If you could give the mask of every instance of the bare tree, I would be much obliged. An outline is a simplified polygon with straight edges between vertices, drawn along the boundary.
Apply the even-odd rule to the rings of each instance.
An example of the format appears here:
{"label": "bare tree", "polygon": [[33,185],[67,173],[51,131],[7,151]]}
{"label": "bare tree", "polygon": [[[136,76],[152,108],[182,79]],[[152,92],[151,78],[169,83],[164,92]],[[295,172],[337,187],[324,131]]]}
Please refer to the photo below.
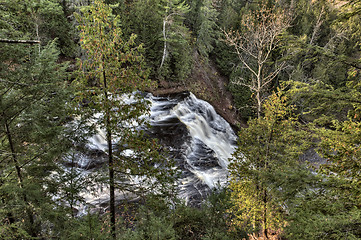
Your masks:
{"label": "bare tree", "polygon": [[291,16],[288,12],[279,9],[275,7],[271,8],[267,8],[265,4],[261,3],[259,12],[250,12],[244,15],[241,21],[241,24],[243,28],[241,32],[237,31],[223,31],[225,36],[225,40],[227,44],[233,47],[242,65],[251,75],[251,79],[247,80],[243,78],[238,79],[233,83],[249,88],[255,98],[258,119],[261,115],[263,101],[266,99],[266,93],[271,83],[285,67],[285,61],[277,61],[270,66],[272,54],[282,43],[279,37],[285,30],[291,26]]}

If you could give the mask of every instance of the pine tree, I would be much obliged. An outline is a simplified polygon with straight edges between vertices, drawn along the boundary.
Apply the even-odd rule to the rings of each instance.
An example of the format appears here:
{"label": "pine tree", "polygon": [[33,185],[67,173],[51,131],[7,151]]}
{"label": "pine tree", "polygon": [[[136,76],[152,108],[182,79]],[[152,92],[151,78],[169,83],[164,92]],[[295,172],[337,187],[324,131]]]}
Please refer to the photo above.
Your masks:
{"label": "pine tree", "polygon": [[213,5],[214,4],[212,0],[204,0],[206,1],[202,1],[202,6],[200,7],[199,16],[199,24],[200,22],[199,28],[197,32],[197,48],[201,55],[207,59],[209,54],[213,49],[214,43],[217,37],[216,34],[216,27],[217,17],[218,13]]}
{"label": "pine tree", "polygon": [[68,109],[65,103],[68,99],[68,91],[64,81],[66,65],[56,63],[59,55],[54,42],[38,53],[38,46],[31,47],[17,44],[2,44],[3,52],[1,66],[0,83],[1,87],[0,100],[1,125],[0,131],[1,145],[1,197],[3,206],[2,215],[6,220],[3,226],[2,236],[12,233],[18,237],[40,237],[40,225],[44,222],[49,220],[49,214],[48,210],[54,207],[54,203],[51,198],[56,194],[56,183],[50,177],[53,171],[57,169],[56,163],[61,157],[62,152],[65,151],[65,146],[58,143],[62,142],[63,125],[68,113]]}
{"label": "pine tree", "polygon": [[123,25],[127,24],[129,29],[126,34],[137,33],[136,42],[144,44],[144,53],[145,59],[147,63],[151,70],[150,77],[156,77],[158,73],[159,64],[161,61],[164,45],[162,41],[162,35],[161,31],[162,27],[162,20],[163,16],[161,14],[162,11],[161,0],[138,0],[133,2],[131,6],[131,11],[125,12],[121,12],[124,17],[128,12],[128,22],[123,22]]}
{"label": "pine tree", "polygon": [[337,12],[341,14],[339,20],[335,18],[335,9],[330,7],[328,2],[318,1],[320,2],[310,2],[306,5],[298,5],[307,13],[299,16],[295,21],[302,22],[301,28],[293,27],[291,32],[295,34],[300,31],[304,34],[300,51],[296,58],[298,65],[291,76],[290,89],[288,93],[299,108],[304,123],[313,123],[317,126],[313,130],[318,143],[318,152],[323,158],[323,162],[316,163],[313,171],[318,174],[302,178],[299,182],[304,184],[303,190],[290,199],[290,206],[289,219],[290,223],[286,230],[288,237],[294,239],[356,239],[360,237],[359,227],[360,223],[359,193],[359,155],[357,150],[359,143],[359,117],[360,95],[358,65],[352,56],[358,49],[357,45],[359,32],[357,14],[349,18],[343,14],[344,7],[336,8]]}
{"label": "pine tree", "polygon": [[[106,131],[108,162],[108,182],[110,190],[110,202],[111,236],[116,239],[115,189],[133,192],[143,197],[152,189],[164,190],[163,186],[172,179],[172,171],[167,172],[165,169],[169,163],[160,155],[156,141],[146,138],[140,128],[145,124],[146,120],[145,116],[149,110],[149,103],[142,98],[141,93],[136,91],[143,90],[147,87],[151,87],[152,83],[148,78],[148,72],[144,66],[144,59],[141,54],[143,46],[135,46],[134,41],[136,36],[132,34],[129,40],[125,40],[119,25],[119,18],[113,16],[111,7],[100,0],[96,0],[92,5],[83,9],[82,14],[76,16],[79,23],[81,46],[85,52],[84,61],[79,60],[80,68],[76,83],[81,91],[77,96],[79,100],[88,99],[91,109],[102,114],[96,121]],[[129,156],[123,152],[129,148],[132,152]]]}

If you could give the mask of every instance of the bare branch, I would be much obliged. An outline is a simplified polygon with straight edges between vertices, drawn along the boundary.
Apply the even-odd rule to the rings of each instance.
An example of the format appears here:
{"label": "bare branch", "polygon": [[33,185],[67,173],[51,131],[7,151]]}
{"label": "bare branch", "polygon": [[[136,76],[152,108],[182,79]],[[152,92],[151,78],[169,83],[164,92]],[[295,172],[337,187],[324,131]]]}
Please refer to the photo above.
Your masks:
{"label": "bare branch", "polygon": [[[248,88],[252,92],[256,102],[258,116],[260,116],[261,108],[261,104],[266,97],[267,88],[285,67],[285,62],[281,62],[281,63],[272,67],[267,67],[266,63],[271,61],[271,57],[274,51],[281,46],[281,41],[279,37],[285,30],[291,26],[291,15],[287,12],[274,8],[268,8],[264,3],[256,16],[253,11],[243,15],[241,23],[245,29],[243,32],[235,31],[231,31],[227,32],[223,30],[225,41],[229,46],[233,47],[241,63],[252,75],[250,82],[246,82],[241,77],[241,81],[235,81],[234,83]],[[250,59],[254,60],[251,63]]]}
{"label": "bare branch", "polygon": [[324,7],[322,7],[321,11],[317,19],[316,24],[313,31],[311,39],[309,43],[311,45],[312,45],[314,41],[315,41],[319,34],[319,30],[323,22],[322,17],[324,13]]}
{"label": "bare branch", "polygon": [[28,84],[17,82],[9,81],[4,79],[0,79],[0,82],[9,83],[15,85],[26,86],[30,86],[30,84]]}
{"label": "bare branch", "polygon": [[4,39],[0,39],[0,42],[4,43],[19,44],[40,44],[41,42],[42,41],[36,40],[18,40]]}

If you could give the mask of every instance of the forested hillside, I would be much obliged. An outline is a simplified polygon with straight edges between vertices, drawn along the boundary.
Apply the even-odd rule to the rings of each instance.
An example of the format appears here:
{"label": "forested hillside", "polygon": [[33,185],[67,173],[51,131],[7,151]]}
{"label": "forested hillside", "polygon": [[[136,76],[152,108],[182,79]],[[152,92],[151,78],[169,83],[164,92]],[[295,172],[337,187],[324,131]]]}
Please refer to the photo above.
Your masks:
{"label": "forested hillside", "polygon": [[[0,0],[0,239],[265,239],[361,239],[361,19],[361,0],[252,0]],[[209,103],[238,131],[237,147],[229,161],[227,183],[217,186],[196,206],[187,205],[177,193],[179,171],[171,149],[163,142],[149,136],[151,103],[145,93],[166,96],[188,90]],[[100,129],[104,130],[106,142],[104,149],[106,163],[93,174],[85,175],[79,172],[76,163],[87,142]],[[79,214],[79,205],[86,205],[84,193],[94,192],[102,185],[109,193],[104,214],[88,205],[86,214]],[[130,192],[133,197],[120,200],[117,195]]]}

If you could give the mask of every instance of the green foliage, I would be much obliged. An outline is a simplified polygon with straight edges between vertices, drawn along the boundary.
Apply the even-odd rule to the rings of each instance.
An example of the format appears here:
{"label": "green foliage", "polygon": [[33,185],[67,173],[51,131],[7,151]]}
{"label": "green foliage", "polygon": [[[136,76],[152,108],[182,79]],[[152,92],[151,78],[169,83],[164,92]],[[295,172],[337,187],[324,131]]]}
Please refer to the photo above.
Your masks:
{"label": "green foliage", "polygon": [[[222,30],[238,29],[239,24],[242,13],[241,9],[243,9],[244,5],[243,1],[223,0],[215,3],[215,8],[218,14],[216,25],[217,25],[217,31],[216,35],[222,34]],[[234,52],[234,49],[229,46],[223,41],[215,41],[214,48],[211,54],[212,58],[214,58],[220,71],[226,76],[230,76],[234,69],[238,64],[237,56]]]}
{"label": "green foliage", "polygon": [[337,22],[337,10],[327,2],[323,1],[310,2],[312,1],[298,1],[294,7],[295,17],[293,26],[288,30],[294,37],[289,41],[290,49],[293,53],[293,58],[289,60],[295,71],[303,70],[304,82],[322,82],[335,88],[345,87],[345,80],[347,76],[349,58],[345,55],[350,53],[351,45],[347,39],[349,34],[345,30],[347,28]]}
{"label": "green foliage", "polygon": [[[151,230],[150,225],[155,226],[153,232],[157,233],[164,228],[164,233],[167,233],[175,239],[202,239],[223,240],[238,239],[237,234],[229,232],[229,222],[230,220],[226,212],[230,205],[229,198],[229,193],[225,190],[215,190],[205,201],[200,207],[192,207],[184,205],[182,202],[177,202],[170,208],[166,206],[156,208],[152,207],[153,211],[143,209],[140,215],[141,216],[140,224],[145,226],[140,228],[143,234]],[[159,219],[156,221],[167,223],[162,226],[157,226],[148,221],[153,221]],[[162,206],[161,202],[157,201],[158,206]],[[152,239],[158,239],[155,235]]]}
{"label": "green foliage", "polygon": [[292,107],[287,105],[286,98],[279,93],[270,96],[264,106],[264,117],[251,120],[248,123],[248,128],[241,129],[239,133],[240,138],[237,151],[233,155],[229,168],[231,176],[230,182],[231,198],[233,205],[232,212],[235,216],[233,223],[236,227],[246,229],[249,233],[262,231],[265,235],[270,232],[276,232],[283,229],[286,224],[286,216],[283,202],[281,197],[283,193],[280,185],[270,179],[287,170],[298,166],[297,160],[300,154],[307,148],[307,144],[302,140],[305,133],[299,129],[300,127],[296,119],[292,114]]}
{"label": "green foliage", "polygon": [[211,239],[216,240],[237,239],[238,236],[229,232],[229,222],[228,215],[226,215],[226,211],[229,207],[229,193],[225,190],[221,190],[219,191],[214,191],[208,198],[200,208],[191,207],[181,204],[177,204],[171,219],[172,222],[177,235],[177,239]]}
{"label": "green foliage", "polygon": [[[76,97],[79,101],[83,101],[84,98],[90,100],[89,109],[84,109],[96,113],[101,113],[93,121],[106,131],[108,162],[108,181],[110,192],[111,233],[115,239],[115,188],[127,192],[132,192],[143,198],[149,192],[154,191],[163,194],[172,193],[172,182],[175,171],[171,169],[173,161],[169,161],[159,152],[160,148],[155,139],[147,139],[141,127],[146,126],[147,119],[143,116],[149,113],[149,103],[142,98],[140,91],[152,87],[153,83],[148,78],[149,71],[144,67],[144,58],[142,54],[142,45],[135,45],[135,35],[131,35],[126,41],[119,25],[119,17],[113,16],[111,7],[102,1],[98,0],[82,10],[82,15],[76,15],[79,25],[82,48],[85,52],[85,58],[79,61],[79,70],[77,74],[77,79],[74,83],[79,90]],[[126,154],[125,150],[131,150],[132,154]]]}
{"label": "green foliage", "polygon": [[[310,3],[296,5],[295,11],[297,15],[296,22],[301,22],[307,18],[307,23],[295,25],[290,30],[291,33],[299,35],[289,41],[291,50],[294,53],[289,62],[293,66],[293,70],[289,77],[292,98],[302,112],[302,119],[307,122],[316,120],[317,124],[324,126],[331,127],[333,118],[344,121],[348,111],[354,101],[350,90],[347,86],[349,68],[355,64],[351,56],[356,42],[351,36],[356,33],[351,19],[349,24],[341,24],[336,17],[336,10],[326,2],[321,1]],[[300,29],[295,26],[302,26]]]}
{"label": "green foliage", "polygon": [[164,217],[158,217],[154,215],[154,213],[145,212],[139,216],[139,221],[136,227],[136,231],[129,229],[124,232],[119,239],[125,239],[123,240],[132,239],[136,240],[149,239],[153,240],[162,239],[166,239],[173,240],[177,239],[175,230],[173,229],[172,222]]}
{"label": "green foliage", "polygon": [[191,239],[199,239],[206,234],[206,224],[205,220],[204,215],[201,210],[197,209],[193,209],[183,205],[184,206],[180,205],[176,210],[174,218],[174,227],[178,235],[184,238]]}
{"label": "green foliage", "polygon": [[[59,56],[74,57],[75,50],[72,6],[87,5],[86,1],[52,0],[2,0],[0,4],[0,39],[20,40],[24,39],[41,40],[41,45],[31,45],[0,43],[0,218],[0,239],[58,238],[63,239],[108,239],[112,237],[111,217],[91,214],[76,218],[74,208],[82,199],[78,194],[90,185],[90,179],[83,179],[73,167],[66,172],[57,168],[66,153],[74,166],[75,157],[70,150],[75,142],[83,142],[81,125],[72,130],[66,129],[74,113],[72,99],[90,104],[76,109],[83,121],[97,113],[100,117],[92,119],[107,131],[109,147],[108,152],[114,161],[107,166],[116,174],[106,180],[112,186],[125,191],[131,191],[142,197],[143,207],[136,212],[131,222],[117,220],[118,239],[238,239],[263,230],[263,234],[278,234],[290,239],[360,239],[361,235],[360,124],[361,119],[359,54],[360,48],[360,0],[334,3],[306,0],[264,1],[260,4],[248,1],[222,0],[144,0],[113,0],[95,2],[77,14],[83,52],[74,84],[78,91],[74,94],[65,81],[67,64],[59,64]],[[245,117],[254,115],[254,101],[260,92],[259,105],[268,98],[264,108],[258,108],[258,119],[250,119],[248,128],[241,129],[238,149],[230,165],[230,192],[222,192],[211,196],[201,208],[192,208],[179,204],[169,207],[165,199],[173,192],[171,164],[164,158],[156,141],[150,140],[139,128],[147,124],[143,116],[149,114],[149,105],[138,93],[154,86],[149,77],[178,81],[184,80],[190,72],[195,49],[206,59],[214,59],[222,73],[232,79],[229,87],[240,115]],[[274,39],[279,41],[254,52],[262,27],[285,16],[278,13],[293,13],[292,24]],[[240,55],[223,41],[217,41],[219,32],[239,30],[238,40],[246,39]],[[314,147],[327,163],[308,165],[299,162],[299,154],[317,142],[318,147]],[[288,84],[286,93],[270,95],[271,90],[284,80]],[[264,88],[252,91],[253,74]],[[272,48],[267,59],[253,58]],[[150,200],[148,193],[155,189],[159,195]],[[294,110],[286,101],[285,96],[298,107]],[[133,154],[125,155],[124,149],[131,149]],[[264,85],[262,79],[272,79]],[[299,117],[293,115],[295,110]]]}
{"label": "green foliage", "polygon": [[254,106],[255,104],[253,99],[252,98],[252,93],[248,87],[236,84],[237,79],[241,76],[246,76],[247,74],[242,71],[238,70],[234,70],[230,76],[231,81],[230,81],[229,85],[229,89],[233,95],[234,101],[235,106],[240,116],[245,119],[249,119],[255,116],[256,112]]}
{"label": "green foliage", "polygon": [[285,68],[286,63],[284,57],[288,55],[287,51],[282,51],[285,42],[282,36],[290,26],[291,22],[291,15],[286,11],[275,5],[273,5],[266,1],[261,1],[256,10],[248,9],[242,17],[240,22],[241,26],[238,30],[223,31],[224,37],[224,41],[233,48],[237,56],[239,62],[237,68],[241,69],[242,75],[235,79],[232,83],[248,88],[254,99],[254,105],[258,117],[260,117],[262,112],[262,103],[266,100],[269,93],[278,76]]}
{"label": "green foliage", "polygon": [[301,113],[301,118],[306,122],[314,121],[317,125],[329,127],[332,126],[333,119],[346,120],[347,113],[352,107],[352,102],[355,100],[349,90],[345,88],[334,89],[332,86],[319,81],[310,82],[310,83],[295,81],[288,82],[290,88],[288,93],[291,97],[293,102],[297,105]]}
{"label": "green foliage", "polygon": [[[129,32],[137,34],[137,39],[135,40],[137,44],[144,43],[144,54],[147,65],[151,70],[151,76],[154,77],[157,75],[157,71],[162,58],[163,42],[161,41],[162,31],[162,8],[160,0],[148,0],[146,1],[140,0],[133,2],[132,8],[129,12],[129,21],[122,24],[124,25],[129,24]],[[126,15],[123,11],[122,15]]]}
{"label": "green foliage", "polygon": [[57,0],[36,1],[32,0],[18,0],[12,1],[4,0],[2,3],[0,23],[1,28],[0,35],[1,38],[8,38],[12,39],[16,38],[21,39],[34,39],[42,41],[42,46],[46,46],[50,42],[57,38],[57,44],[61,54],[70,57],[74,56],[75,51],[74,34],[74,30],[70,22],[68,22],[62,7]]}
{"label": "green foliage", "polygon": [[[57,44],[61,54],[67,57],[75,57],[77,47],[74,41],[76,35],[74,26],[72,26],[72,23],[67,20],[71,15],[72,10],[63,5],[62,7],[58,1],[50,2],[45,8],[45,10],[41,12],[41,24],[39,28],[42,37],[42,41],[47,42],[57,38]],[[65,0],[62,2],[66,2]]]}
{"label": "green foliage", "polygon": [[109,225],[109,219],[105,218],[107,217],[96,214],[87,213],[85,216],[74,219],[70,219],[65,222],[63,227],[64,228],[60,229],[58,238],[64,240],[85,240],[96,239],[103,240],[110,239],[109,228],[108,223]]}
{"label": "green foliage", "polygon": [[[77,18],[80,23],[82,48],[86,51],[87,60],[80,62],[81,67],[76,84],[79,84],[80,90],[77,97],[81,100],[85,97],[93,99],[91,106],[97,111],[104,111],[104,115],[97,122],[107,130],[111,130],[112,138],[118,138],[122,140],[116,144],[122,148],[126,146],[134,151],[131,157],[122,156],[122,154],[117,153],[115,164],[114,166],[121,175],[133,174],[142,176],[142,171],[146,171],[153,176],[161,173],[162,169],[156,169],[154,165],[161,157],[158,152],[156,142],[145,138],[142,131],[133,131],[137,126],[145,123],[145,118],[140,117],[149,111],[149,104],[142,100],[139,92],[132,95],[132,91],[143,90],[147,87],[151,87],[152,82],[147,79],[148,72],[144,67],[144,58],[140,53],[142,50],[142,46],[134,46],[135,34],[128,41],[122,40],[122,33],[118,24],[119,19],[111,14],[111,8],[108,6],[98,1],[83,11],[83,16]],[[134,96],[134,102],[130,104],[123,97],[129,97]]]}
{"label": "green foliage", "polygon": [[[308,38],[308,40],[311,40],[313,35],[313,43],[319,44],[325,41],[325,37],[330,31],[331,25],[330,23],[335,19],[335,15],[332,13],[333,11],[330,4],[326,1],[320,1],[303,0],[295,2],[290,6],[293,10],[295,14],[294,25],[290,28],[290,32],[295,35],[298,36],[306,35]],[[318,27],[317,24],[321,24]]]}
{"label": "green foliage", "polygon": [[189,10],[189,6],[184,3],[186,2],[179,0],[175,0],[167,1],[161,0],[161,14],[163,23],[162,36],[162,40],[164,45],[163,52],[159,69],[159,77],[168,80],[172,80],[181,81],[187,77],[191,70],[192,62],[192,50],[191,45],[192,43],[190,33],[186,26],[184,24],[184,16]]}
{"label": "green foliage", "polygon": [[201,56],[203,56],[207,61],[209,53],[213,50],[215,42],[217,38],[217,19],[218,13],[214,6],[213,0],[207,0],[205,1],[191,1],[192,7],[188,16],[187,17],[191,22],[192,29],[197,39],[196,44],[198,50]]}
{"label": "green foliage", "polygon": [[355,116],[357,119],[357,112],[354,117],[341,123],[334,121],[334,126],[335,130],[319,129],[321,138],[320,151],[328,161],[328,164],[323,165],[320,170],[320,172],[328,176],[336,175],[342,178],[342,189],[343,194],[346,194],[350,205],[355,206],[359,205],[361,200],[360,195],[361,177],[359,169],[361,168],[359,145],[361,140],[360,130],[361,124],[359,121],[355,121]]}
{"label": "green foliage", "polygon": [[56,212],[52,198],[56,193],[57,183],[50,175],[57,170],[56,163],[68,146],[67,141],[62,134],[64,130],[63,126],[70,111],[66,103],[70,99],[69,90],[64,82],[66,65],[56,63],[59,54],[53,41],[39,53],[35,47],[3,45],[4,55],[2,55],[0,80],[1,90],[0,104],[1,122],[0,136],[1,140],[0,150],[1,154],[1,196],[3,208],[2,217],[8,220],[5,225],[15,226],[14,237],[18,234],[22,235],[26,230],[33,238],[40,233],[40,227],[44,227],[42,233],[46,234],[50,229],[45,226],[40,226],[47,221],[51,221],[51,214]]}
{"label": "green foliage", "polygon": [[[225,213],[229,203],[227,191],[214,192],[204,204],[199,208],[189,207],[177,201],[171,208],[168,203],[152,197],[148,198],[145,204],[136,208],[128,218],[118,221],[117,239],[192,239],[210,239],[215,240],[238,239],[237,236],[228,231],[228,220]],[[66,222],[62,231],[59,232],[60,239],[109,239],[110,235],[109,220],[107,215],[101,216],[94,214],[88,213],[88,215],[78,218],[71,219]],[[129,213],[130,209],[123,209]]]}
{"label": "green foliage", "polygon": [[217,11],[219,12],[218,22],[217,22],[220,29],[224,29],[228,30],[233,28],[237,28],[239,25],[239,21],[242,15],[242,10],[245,6],[247,4],[245,1],[227,0],[221,0],[223,1],[218,1]]}
{"label": "green foliage", "polygon": [[[150,68],[150,76],[153,78],[181,81],[187,77],[191,70],[192,66],[192,48],[193,42],[190,31],[185,25],[185,17],[189,10],[189,6],[184,1],[176,0],[171,1],[155,0],[142,1],[138,0],[133,2],[123,1],[114,7],[114,11],[121,20],[124,36],[129,37],[134,33],[138,36],[135,40],[136,45],[143,44],[145,61]],[[114,3],[120,1],[108,1]]]}
{"label": "green foliage", "polygon": [[[359,227],[360,223],[360,209],[352,205],[347,195],[349,193],[341,178],[330,175],[329,176],[322,174],[316,175],[308,170],[299,176],[303,178],[295,178],[294,181],[298,185],[297,192],[293,195],[288,196],[287,204],[289,211],[288,220],[288,224],[285,230],[286,237],[294,239],[359,239],[360,235]],[[293,176],[297,175],[293,171]]]}
{"label": "green foliage", "polygon": [[[355,60],[353,56],[358,41],[354,37],[358,35],[355,25],[356,15],[342,22],[334,21],[334,13],[328,9],[326,4],[321,4],[308,9],[314,15],[313,26],[313,34],[317,30],[319,38],[314,43],[305,44],[298,58],[298,65],[291,75],[290,89],[289,93],[299,108],[304,122],[314,122],[318,127],[312,131],[316,133],[319,143],[318,151],[327,162],[316,169],[317,175],[311,177],[309,176],[303,191],[294,198],[290,208],[289,225],[286,230],[288,237],[294,239],[356,239],[360,238],[359,179],[359,158],[358,154],[359,138],[359,103],[358,72],[355,67]],[[316,30],[318,16],[322,16],[322,22],[326,27]],[[311,35],[311,30],[308,34],[309,40]],[[343,37],[348,36],[347,40]]]}
{"label": "green foliage", "polygon": [[233,69],[238,65],[238,61],[233,49],[224,42],[222,41],[216,41],[215,46],[211,55],[211,56],[215,58],[215,61],[220,72],[224,75],[231,78],[231,74],[235,72],[237,72]]}
{"label": "green foliage", "polygon": [[226,215],[227,211],[231,208],[230,195],[229,191],[226,189],[222,189],[218,190],[214,190],[208,198],[202,207],[202,209],[206,217],[206,221],[207,226],[206,233],[203,239],[216,240],[237,239],[239,236],[237,232],[231,232],[230,225],[231,219],[229,215]]}
{"label": "green foliage", "polygon": [[202,1],[198,0],[186,0],[185,2],[189,7],[189,11],[186,13],[185,18],[185,24],[189,29],[192,33],[192,36],[195,37],[197,32],[199,28],[199,14],[200,8],[202,5]]}

